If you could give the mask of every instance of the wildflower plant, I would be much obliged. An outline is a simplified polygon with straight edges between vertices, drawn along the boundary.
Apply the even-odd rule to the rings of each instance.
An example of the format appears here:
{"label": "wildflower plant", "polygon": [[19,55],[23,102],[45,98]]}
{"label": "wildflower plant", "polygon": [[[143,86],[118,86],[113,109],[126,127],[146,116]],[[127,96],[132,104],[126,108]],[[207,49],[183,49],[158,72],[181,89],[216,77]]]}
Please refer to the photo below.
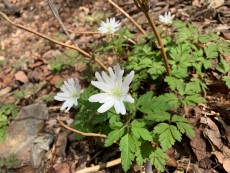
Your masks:
{"label": "wildflower plant", "polygon": [[115,67],[115,71],[114,73],[110,66],[109,68],[109,72],[110,76],[109,76],[103,71],[101,76],[97,71],[95,75],[98,81],[93,81],[90,83],[104,92],[105,93],[101,93],[93,95],[89,98],[90,103],[91,102],[96,102],[103,103],[103,105],[97,110],[99,113],[103,113],[107,111],[108,111],[113,105],[115,109],[117,114],[121,114],[124,115],[126,114],[126,110],[125,106],[123,102],[125,102],[134,103],[134,99],[128,94],[129,88],[129,86],[134,76],[134,71],[130,72],[130,73],[122,82],[122,78],[124,71],[120,67],[118,63]]}
{"label": "wildflower plant", "polygon": [[57,95],[53,98],[56,100],[60,101],[64,101],[63,105],[61,106],[61,110],[67,109],[66,110],[66,111],[70,111],[69,110],[73,105],[77,106],[78,104],[78,100],[80,96],[80,87],[81,89],[79,82],[77,78],[71,78],[66,81],[64,81],[64,83],[60,88],[62,92],[57,93]]}
{"label": "wildflower plant", "polygon": [[164,24],[168,25],[172,24],[173,20],[175,16],[176,15],[172,15],[171,12],[165,12],[165,14],[163,15],[159,15],[159,21],[163,23]]}
{"label": "wildflower plant", "polygon": [[[80,86],[77,79],[68,79],[61,88],[62,92],[56,95],[55,99],[61,101],[65,101],[61,108],[69,110],[73,105],[77,106],[78,112],[75,117],[72,127],[80,131],[107,135],[104,146],[108,147],[116,142],[116,144],[121,153],[122,168],[126,171],[135,163],[139,165],[144,165],[148,160],[158,171],[164,171],[166,162],[167,155],[165,151],[173,146],[176,141],[181,141],[183,134],[192,137],[196,134],[187,119],[187,115],[180,110],[188,106],[194,106],[200,103],[206,102],[205,96],[208,86],[208,77],[207,72],[216,72],[220,74],[222,80],[226,87],[230,88],[230,80],[229,76],[230,66],[225,59],[225,56],[230,56],[230,43],[221,39],[216,33],[200,31],[197,27],[185,22],[175,21],[171,21],[175,17],[169,13],[164,16],[159,16],[160,21],[169,24],[167,34],[155,27],[154,23],[151,24],[154,31],[159,36],[155,37],[151,34],[144,35],[142,40],[134,44],[129,44],[127,39],[135,37],[125,28],[121,28],[117,35],[112,37],[111,41],[103,41],[101,45],[97,45],[96,51],[99,54],[115,52],[116,57],[115,61],[120,63],[114,63],[114,70],[109,66],[108,72],[102,71],[101,74],[97,71],[89,86],[84,88],[80,95]],[[106,23],[102,22],[101,26],[98,30],[102,33],[113,33],[117,31],[121,24],[115,21],[115,18],[110,18]],[[142,0],[135,0],[136,5],[149,17],[148,10],[145,10],[147,4],[141,4]],[[85,137],[79,134],[77,134],[78,139]],[[160,48],[154,45],[158,40]],[[120,44],[114,44],[117,40]],[[172,30],[174,34],[169,34]]]}
{"label": "wildflower plant", "polygon": [[117,22],[114,17],[112,18],[108,18],[107,17],[106,22],[102,21],[100,27],[98,29],[99,32],[103,34],[112,34],[119,30],[119,28],[121,24],[118,20]]}

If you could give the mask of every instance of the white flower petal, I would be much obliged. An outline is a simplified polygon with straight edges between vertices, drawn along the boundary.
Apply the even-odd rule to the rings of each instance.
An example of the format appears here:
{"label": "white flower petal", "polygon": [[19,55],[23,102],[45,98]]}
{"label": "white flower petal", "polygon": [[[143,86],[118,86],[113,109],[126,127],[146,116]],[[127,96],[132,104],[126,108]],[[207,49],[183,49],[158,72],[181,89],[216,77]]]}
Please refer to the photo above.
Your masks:
{"label": "white flower petal", "polygon": [[159,15],[159,20],[163,23],[169,25],[167,24],[172,24],[173,18],[174,20],[175,15],[172,15],[171,12],[169,12],[167,13],[166,11],[164,15]]}
{"label": "white flower petal", "polygon": [[124,102],[128,102],[133,103],[134,99],[128,94],[129,86],[134,76],[134,71],[130,72],[123,82],[122,83],[122,79],[124,72],[125,71],[120,68],[119,64],[117,64],[114,69],[114,71],[110,68],[109,67],[109,72],[110,76],[107,75],[103,70],[102,75],[102,77],[99,73],[95,73],[95,75],[98,80],[99,81],[93,81],[90,83],[105,93],[101,93],[93,95],[89,98],[90,103],[91,102],[95,102],[104,103],[97,111],[101,113],[104,112],[108,110],[112,107],[114,106],[115,109],[118,114],[121,113],[122,115],[126,114],[126,109],[124,103]]}
{"label": "white flower petal", "polygon": [[117,64],[114,69],[115,71],[115,75],[118,76],[120,72],[121,71],[122,71],[119,64]]}
{"label": "white flower petal", "polygon": [[123,86],[129,86],[134,77],[134,71],[131,71],[126,77],[123,82]]}
{"label": "white flower petal", "polygon": [[[64,110],[65,108],[67,112],[68,110],[69,112],[69,109],[73,106],[74,102],[73,100],[69,99],[65,101],[61,107],[61,110]],[[66,109],[66,108],[67,108],[67,109]]]}
{"label": "white flower petal", "polygon": [[134,99],[129,95],[125,95],[127,96],[124,98],[124,101],[131,103],[134,103]]}
{"label": "white flower petal", "polygon": [[68,99],[69,98],[69,94],[67,93],[57,93],[57,95],[53,98],[56,100],[60,101],[64,101]]}
{"label": "white flower petal", "polygon": [[107,84],[102,82],[95,81],[91,81],[91,84],[103,91],[106,92],[108,92],[110,89],[110,85]]}
{"label": "white flower petal", "polygon": [[109,84],[113,84],[113,80],[103,71],[102,72],[102,78],[104,79],[105,83]]}
{"label": "white flower petal", "polygon": [[116,76],[111,67],[108,68],[111,79],[113,80],[117,77]]}
{"label": "white flower petal", "polygon": [[104,81],[101,76],[97,71],[95,74],[96,79],[100,82],[104,82]]}
{"label": "white flower petal", "polygon": [[77,78],[73,79],[75,80],[74,83],[74,87],[77,92],[80,93],[80,91],[81,87]]}
{"label": "white flower petal", "polygon": [[92,102],[96,102],[103,103],[112,99],[111,98],[107,93],[98,93],[100,94],[95,94],[89,97],[89,101]]}
{"label": "white flower petal", "polygon": [[115,20],[115,18],[112,18],[108,19],[107,17],[106,22],[102,21],[100,27],[99,26],[98,31],[102,33],[103,34],[109,33],[113,33],[117,31],[119,28],[121,24],[121,23]]}
{"label": "white flower petal", "polygon": [[78,99],[80,96],[80,87],[81,89],[79,82],[77,78],[71,78],[66,81],[64,81],[64,83],[60,88],[62,92],[63,90],[62,94],[61,92],[57,93],[57,95],[53,98],[56,100],[61,101],[65,101],[61,107],[61,111],[62,110],[66,109],[67,111],[74,105],[78,106]]}
{"label": "white flower petal", "polygon": [[122,115],[126,114],[126,109],[123,102],[121,101],[115,101],[114,103],[114,107],[116,111],[117,114],[121,113]]}
{"label": "white flower petal", "polygon": [[114,102],[113,101],[109,101],[105,103],[100,107],[99,108],[97,111],[100,113],[103,113],[110,109],[112,106],[113,108]]}
{"label": "white flower petal", "polygon": [[62,84],[60,88],[61,90],[62,91],[65,93],[69,93],[69,91],[67,87],[63,84],[63,86]]}

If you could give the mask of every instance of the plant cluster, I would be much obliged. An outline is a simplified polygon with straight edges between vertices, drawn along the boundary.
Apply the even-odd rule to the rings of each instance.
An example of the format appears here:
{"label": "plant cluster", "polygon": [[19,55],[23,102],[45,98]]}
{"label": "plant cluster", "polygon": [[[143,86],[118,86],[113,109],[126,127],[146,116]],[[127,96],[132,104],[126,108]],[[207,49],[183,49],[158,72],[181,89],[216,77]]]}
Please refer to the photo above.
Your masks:
{"label": "plant cluster", "polygon": [[19,168],[21,166],[21,162],[18,159],[16,155],[12,154],[13,155],[10,155],[6,158],[0,158],[0,173],[1,171],[6,172],[14,172],[14,169]]}
{"label": "plant cluster", "polygon": [[18,110],[11,104],[3,104],[5,105],[1,105],[0,112],[0,142],[3,142],[5,139],[6,132],[8,125],[9,121],[16,117],[16,116],[18,112]]}
{"label": "plant cluster", "polygon": [[[160,19],[167,22],[167,31],[159,30],[171,70],[171,75],[166,75],[166,68],[162,60],[161,52],[157,45],[155,37],[149,34],[143,36],[143,40],[133,45],[128,43],[128,40],[134,37],[126,28],[117,31],[120,24],[113,19],[103,22],[99,29],[103,34],[108,33],[108,37],[107,41],[103,40],[101,45],[96,48],[97,53],[113,53],[117,58],[117,64],[114,69],[108,68],[108,75],[105,71],[95,73],[96,80],[92,79],[91,85],[87,86],[80,94],[80,85],[78,79],[70,79],[61,86],[62,91],[56,95],[55,100],[64,101],[62,108],[69,110],[72,106],[76,106],[79,111],[76,115],[72,127],[84,132],[99,133],[107,135],[104,146],[109,147],[115,143],[119,145],[123,169],[127,171],[135,161],[139,165],[143,165],[147,159],[160,171],[164,171],[167,155],[165,151],[173,146],[176,141],[181,141],[183,135],[194,137],[195,133],[185,116],[179,111],[186,106],[193,106],[206,101],[204,96],[207,90],[209,84],[207,75],[214,71],[220,74],[223,82],[230,88],[230,80],[228,74],[230,70],[230,65],[226,61],[225,56],[230,56],[230,43],[226,41],[221,40],[218,35],[212,32],[202,32],[196,27],[188,23],[177,21],[170,22],[174,16],[167,14],[167,20]],[[77,134],[79,140],[84,136]],[[112,35],[116,30],[118,35],[114,36]],[[125,78],[122,76],[129,71]],[[172,30],[173,35],[169,34]]]}

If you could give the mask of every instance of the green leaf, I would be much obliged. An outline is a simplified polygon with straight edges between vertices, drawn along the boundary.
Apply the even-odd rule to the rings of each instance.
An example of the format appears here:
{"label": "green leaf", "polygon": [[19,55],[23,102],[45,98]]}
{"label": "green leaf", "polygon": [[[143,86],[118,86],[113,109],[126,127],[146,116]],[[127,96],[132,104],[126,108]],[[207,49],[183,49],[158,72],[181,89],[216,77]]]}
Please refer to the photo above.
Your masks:
{"label": "green leaf", "polygon": [[120,123],[118,122],[116,123],[115,123],[109,126],[113,129],[116,129],[112,131],[108,134],[107,140],[106,138],[105,142],[105,146],[107,147],[113,144],[114,142],[115,141],[116,141],[121,138],[125,131],[125,126],[123,126],[123,125],[120,121]]}
{"label": "green leaf", "polygon": [[182,137],[181,139],[181,134],[179,130],[173,125],[170,125],[166,123],[161,123],[157,125],[154,128],[153,134],[154,133],[159,135],[159,139],[160,143],[161,146],[164,151],[169,148],[174,144],[176,140],[179,141],[181,141]]}
{"label": "green leaf", "polygon": [[134,136],[138,139],[141,137],[143,139],[147,141],[152,141],[152,136],[150,132],[146,129],[145,124],[146,126],[145,122],[137,121],[139,120],[134,120],[131,124],[131,130]]}
{"label": "green leaf", "polygon": [[219,61],[221,61],[216,67],[216,69],[220,72],[224,74],[228,73],[230,70],[230,64],[228,64],[222,57],[221,60]]}
{"label": "green leaf", "polygon": [[229,89],[230,89],[230,77],[228,76],[223,76],[222,78],[223,82],[224,80],[226,84]]}
{"label": "green leaf", "polygon": [[167,112],[163,111],[158,111],[160,112],[157,111],[152,113],[150,114],[149,114],[145,117],[144,118],[148,120],[151,120],[156,122],[160,122],[169,121],[171,119],[171,115]]}
{"label": "green leaf", "polygon": [[171,120],[171,121],[176,123],[177,127],[182,134],[186,133],[187,137],[188,136],[194,137],[195,136],[195,132],[192,128],[192,127],[189,123],[186,118],[176,115],[173,115],[172,119]]}
{"label": "green leaf", "polygon": [[0,126],[0,142],[4,142],[5,140],[6,134],[7,126],[2,126],[4,125]]}
{"label": "green leaf", "polygon": [[201,90],[200,85],[198,80],[194,80],[186,84],[183,94],[180,95],[193,95],[201,92]]}
{"label": "green leaf", "polygon": [[209,33],[201,35],[199,35],[198,40],[202,43],[207,43],[211,41],[218,41],[216,40],[220,37],[218,35],[213,33],[214,32],[209,32]]}
{"label": "green leaf", "polygon": [[184,68],[183,66],[183,68],[179,67],[172,67],[172,75],[178,78],[183,78],[188,76],[187,67]]}
{"label": "green leaf", "polygon": [[151,102],[153,96],[153,92],[151,91],[148,92],[144,94],[140,97],[139,97],[137,101],[136,106],[137,107],[144,105],[149,102]]}
{"label": "green leaf", "polygon": [[205,59],[202,61],[205,69],[207,69],[211,67],[212,63],[213,62],[209,59]]}
{"label": "green leaf", "polygon": [[152,151],[149,157],[151,162],[157,169],[159,171],[163,172],[165,169],[166,159],[168,156],[161,148],[157,147],[156,149]]}
{"label": "green leaf", "polygon": [[145,162],[147,157],[148,159],[151,152],[152,152],[153,148],[150,143],[144,142],[143,141],[140,147],[141,148],[138,148],[135,155],[136,155],[136,160],[138,165],[143,165]]}
{"label": "green leaf", "polygon": [[205,47],[204,48],[205,53],[207,58],[212,59],[213,58],[217,58],[218,56],[218,48],[216,44],[212,43],[209,44]]}
{"label": "green leaf", "polygon": [[171,106],[172,109],[176,109],[180,107],[181,103],[180,99],[174,94],[172,93],[166,93],[166,94],[159,96],[159,100],[163,101],[161,102],[165,102],[170,106]]}
{"label": "green leaf", "polygon": [[187,96],[183,99],[185,100],[182,100],[183,105],[192,106],[194,106],[199,103],[205,103],[206,102],[205,98],[199,96],[199,94],[193,94],[195,95]]}
{"label": "green leaf", "polygon": [[127,133],[126,135],[121,138],[119,147],[121,152],[121,154],[122,166],[125,171],[127,171],[130,167],[135,157],[136,147],[134,138],[129,134]]}
{"label": "green leaf", "polygon": [[225,55],[230,56],[230,43],[227,41],[222,41],[222,40],[218,42],[218,49],[220,52],[220,53]]}
{"label": "green leaf", "polygon": [[170,89],[174,90],[179,87],[177,86],[179,85],[183,85],[184,83],[182,79],[178,79],[174,77],[170,76],[166,76],[165,80],[163,81],[167,82],[170,88]]}

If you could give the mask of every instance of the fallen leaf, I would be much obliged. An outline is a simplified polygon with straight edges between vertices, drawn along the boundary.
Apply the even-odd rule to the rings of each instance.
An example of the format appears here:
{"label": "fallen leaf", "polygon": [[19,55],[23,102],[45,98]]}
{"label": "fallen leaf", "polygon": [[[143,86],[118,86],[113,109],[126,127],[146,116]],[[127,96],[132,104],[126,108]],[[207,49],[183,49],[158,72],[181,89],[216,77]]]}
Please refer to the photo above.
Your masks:
{"label": "fallen leaf", "polygon": [[55,167],[55,172],[58,173],[70,173],[70,168],[69,164],[65,163],[60,163],[59,165]]}
{"label": "fallen leaf", "polygon": [[226,0],[209,0],[209,4],[210,3],[208,7],[209,8],[217,8],[223,5],[225,1]]}
{"label": "fallen leaf", "polygon": [[15,79],[23,83],[28,83],[29,81],[28,77],[26,75],[23,71],[17,71],[19,72],[15,73],[14,78],[15,76]]}
{"label": "fallen leaf", "polygon": [[223,154],[219,151],[215,151],[211,153],[215,155],[217,159],[220,164],[223,164],[224,158],[225,158]]}
{"label": "fallen leaf", "polygon": [[201,117],[201,123],[206,124],[207,126],[203,132],[204,135],[211,143],[213,145],[221,150],[223,146],[223,144],[221,140],[221,135],[217,126],[209,117]]}
{"label": "fallen leaf", "polygon": [[197,7],[201,7],[200,1],[198,0],[193,0],[192,3],[193,6]]}
{"label": "fallen leaf", "polygon": [[0,90],[0,97],[1,97],[9,93],[12,89],[12,88],[8,86],[8,87],[1,89]]}
{"label": "fallen leaf", "polygon": [[210,157],[211,154],[206,151],[206,143],[204,138],[201,137],[204,136],[200,133],[202,133],[200,129],[195,128],[194,131],[195,129],[196,134],[194,138],[191,138],[191,140],[190,144],[192,149],[196,156],[198,161],[200,161],[206,158]]}
{"label": "fallen leaf", "polygon": [[227,171],[229,173],[230,173],[230,158],[228,158],[223,161],[223,166],[226,172]]}

